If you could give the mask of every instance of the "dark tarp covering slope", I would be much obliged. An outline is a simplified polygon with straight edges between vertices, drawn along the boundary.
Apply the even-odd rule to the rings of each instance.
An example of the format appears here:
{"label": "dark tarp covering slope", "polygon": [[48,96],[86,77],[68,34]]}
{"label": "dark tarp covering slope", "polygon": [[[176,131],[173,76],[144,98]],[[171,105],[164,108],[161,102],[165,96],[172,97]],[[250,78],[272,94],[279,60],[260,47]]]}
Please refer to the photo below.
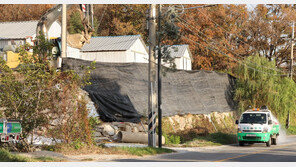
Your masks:
{"label": "dark tarp covering slope", "polygon": [[[187,114],[208,114],[214,111],[219,112],[226,112],[233,111],[235,104],[233,100],[233,96],[235,79],[231,75],[216,72],[199,70],[193,71],[184,71],[180,70],[175,72],[167,72],[165,76],[162,79],[162,106],[163,116],[167,116]],[[109,99],[121,99],[118,101],[124,101],[126,105],[124,110],[117,106],[116,109],[108,107],[108,115],[112,114],[114,117],[114,112],[121,113],[133,113],[135,111],[144,116],[148,116],[148,64],[134,63],[104,63],[96,62],[96,69],[91,73],[91,80],[92,84],[87,86],[85,90],[91,94],[97,93],[97,97],[101,97],[98,99],[104,99],[103,95]],[[78,72],[81,71],[81,66],[85,66],[90,65],[90,61],[79,60],[71,58],[63,59],[63,69],[72,69]],[[101,107],[103,109],[106,101],[96,102],[99,112]],[[115,103],[111,104],[116,106]],[[129,120],[132,120],[129,116]]]}
{"label": "dark tarp covering slope", "polygon": [[132,122],[136,123],[140,122],[140,119],[141,115],[139,115],[133,106],[128,96],[121,96],[120,94],[111,92],[103,92],[105,93],[99,92],[93,92],[90,90],[85,90],[89,92],[89,95],[93,102],[98,106],[97,109],[101,119],[105,122]]}

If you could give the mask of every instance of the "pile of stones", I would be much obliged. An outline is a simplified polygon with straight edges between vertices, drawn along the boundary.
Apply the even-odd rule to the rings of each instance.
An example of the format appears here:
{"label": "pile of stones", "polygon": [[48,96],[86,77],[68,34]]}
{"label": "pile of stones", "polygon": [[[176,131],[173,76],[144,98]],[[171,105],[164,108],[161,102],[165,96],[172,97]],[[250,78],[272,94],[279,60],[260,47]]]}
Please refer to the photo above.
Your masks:
{"label": "pile of stones", "polygon": [[137,123],[123,122],[104,122],[104,123],[97,125],[94,130],[96,131],[93,133],[95,141],[95,142],[99,143],[104,142],[114,142],[112,141],[120,142],[120,137],[118,136],[118,132],[122,131],[129,132],[137,133],[139,132],[146,133],[148,129],[148,125],[145,125],[141,123],[135,124]]}

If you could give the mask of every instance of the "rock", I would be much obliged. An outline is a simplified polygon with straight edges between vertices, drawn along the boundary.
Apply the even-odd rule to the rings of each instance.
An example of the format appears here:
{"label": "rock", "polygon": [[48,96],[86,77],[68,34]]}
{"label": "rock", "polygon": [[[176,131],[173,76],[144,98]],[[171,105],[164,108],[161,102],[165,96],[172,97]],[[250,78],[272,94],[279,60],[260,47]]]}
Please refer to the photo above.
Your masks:
{"label": "rock", "polygon": [[101,137],[102,135],[102,133],[97,131],[93,133],[94,137]]}
{"label": "rock", "polygon": [[114,130],[117,131],[119,130],[118,126],[112,125],[111,125]]}
{"label": "rock", "polygon": [[128,125],[127,126],[126,124],[125,129],[124,131],[128,132],[132,132],[132,127]]}
{"label": "rock", "polygon": [[133,127],[132,130],[132,132],[137,133],[135,132],[139,132],[138,128],[137,127]]}
{"label": "rock", "polygon": [[139,132],[147,132],[148,129],[148,125],[144,125],[142,126],[141,124],[137,124],[136,127],[138,128]]}
{"label": "rock", "polygon": [[113,129],[111,125],[107,124],[104,124],[103,134],[107,134],[107,135],[111,136],[115,134],[115,130]]}

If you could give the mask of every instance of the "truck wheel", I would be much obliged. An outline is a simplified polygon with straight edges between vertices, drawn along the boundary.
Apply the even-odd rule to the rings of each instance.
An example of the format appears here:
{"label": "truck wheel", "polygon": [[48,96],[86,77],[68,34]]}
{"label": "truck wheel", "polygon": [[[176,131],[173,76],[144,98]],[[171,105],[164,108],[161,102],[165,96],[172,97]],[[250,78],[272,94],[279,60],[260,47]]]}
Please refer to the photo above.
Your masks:
{"label": "truck wheel", "polygon": [[244,142],[240,141],[239,144],[239,146],[244,146]]}
{"label": "truck wheel", "polygon": [[273,145],[277,145],[277,136],[276,138],[272,138],[272,143]]}
{"label": "truck wheel", "polygon": [[271,146],[271,136],[268,142],[266,142],[266,146],[269,147]]}

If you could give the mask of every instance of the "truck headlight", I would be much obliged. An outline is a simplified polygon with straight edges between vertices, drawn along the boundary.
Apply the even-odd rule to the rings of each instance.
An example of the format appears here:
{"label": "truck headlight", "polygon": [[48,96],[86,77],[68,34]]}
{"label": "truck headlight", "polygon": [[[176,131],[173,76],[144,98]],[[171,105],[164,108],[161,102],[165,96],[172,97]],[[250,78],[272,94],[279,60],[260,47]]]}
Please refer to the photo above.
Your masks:
{"label": "truck headlight", "polygon": [[242,133],[241,128],[239,126],[237,130],[238,133]]}

